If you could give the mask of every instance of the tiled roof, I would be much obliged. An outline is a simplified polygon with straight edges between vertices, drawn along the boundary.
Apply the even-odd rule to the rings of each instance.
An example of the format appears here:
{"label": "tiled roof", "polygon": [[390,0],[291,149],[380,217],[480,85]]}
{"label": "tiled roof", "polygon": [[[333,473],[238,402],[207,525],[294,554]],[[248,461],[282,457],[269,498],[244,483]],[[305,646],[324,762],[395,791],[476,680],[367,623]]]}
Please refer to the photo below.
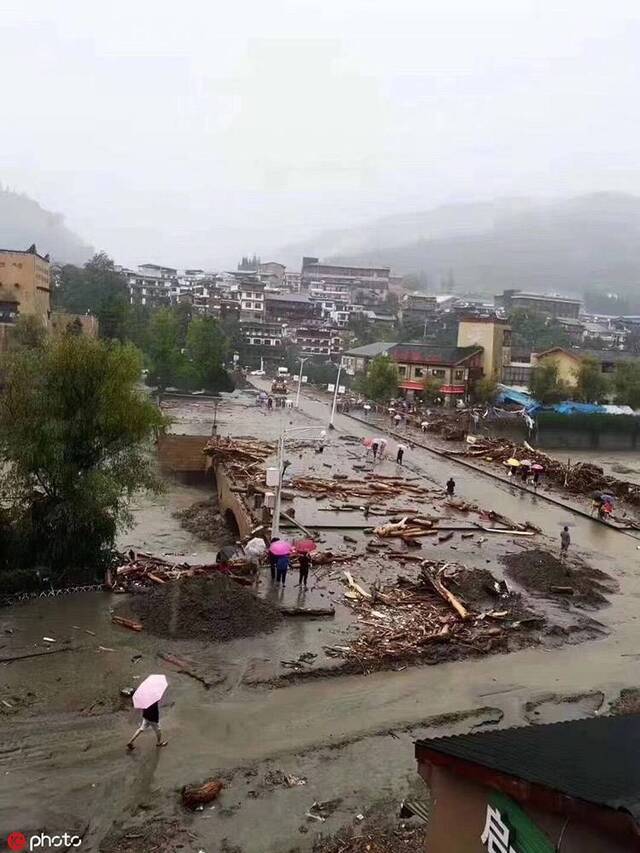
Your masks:
{"label": "tiled roof", "polygon": [[482,351],[482,347],[478,346],[460,347],[447,347],[409,343],[395,344],[389,354],[395,361],[409,363],[455,365]]}

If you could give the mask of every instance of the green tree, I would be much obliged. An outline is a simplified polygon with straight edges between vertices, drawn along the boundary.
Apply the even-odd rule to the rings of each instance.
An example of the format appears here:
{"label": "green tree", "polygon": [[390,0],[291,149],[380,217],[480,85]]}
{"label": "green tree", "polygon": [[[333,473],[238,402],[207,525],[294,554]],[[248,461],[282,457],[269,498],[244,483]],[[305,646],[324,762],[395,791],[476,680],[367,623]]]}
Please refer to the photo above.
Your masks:
{"label": "green tree", "polygon": [[193,318],[193,309],[191,304],[187,302],[180,302],[172,308],[176,318],[178,326],[178,346],[182,349],[186,348],[188,328]]}
{"label": "green tree", "polygon": [[158,310],[152,317],[147,334],[147,352],[149,359],[150,367],[148,379],[151,384],[156,385],[162,390],[173,383],[181,362],[181,354],[178,346],[179,326],[174,313],[168,308]]}
{"label": "green tree", "polygon": [[439,396],[442,386],[442,382],[435,377],[428,375],[424,377],[423,386],[423,398],[425,401],[432,402]]}
{"label": "green tree", "polygon": [[104,252],[99,252],[81,268],[71,265],[64,265],[60,271],[60,283],[55,292],[55,305],[62,310],[79,314],[92,313],[98,318],[100,337],[124,340],[126,335],[127,320],[130,309],[128,287],[125,277],[115,269],[113,260]]}
{"label": "green tree", "polygon": [[557,321],[542,314],[524,309],[516,309],[511,313],[510,320],[512,331],[512,349],[517,350],[542,352],[556,346],[566,347],[571,345],[571,340],[568,334]]}
{"label": "green tree", "polygon": [[10,506],[14,543],[19,542],[19,557],[9,567],[46,567],[52,579],[61,584],[72,579],[92,579],[96,570],[110,561],[117,528],[129,521],[128,500],[139,488],[157,488],[146,443],[164,424],[161,413],[148,397],[135,390],[141,367],[140,354],[133,346],[96,340],[83,336],[65,335],[48,339],[43,347],[17,350],[3,357],[4,393],[0,398],[0,465],[3,469],[4,506]]}
{"label": "green tree", "polygon": [[621,405],[629,405],[635,410],[640,409],[640,360],[634,360],[618,364],[613,380],[616,402]]}
{"label": "green tree", "polygon": [[193,319],[188,328],[186,346],[186,355],[201,386],[212,391],[229,390],[232,385],[223,365],[227,347],[227,341],[217,320],[211,317],[206,316]]}
{"label": "green tree", "polygon": [[570,390],[564,381],[560,379],[558,362],[553,359],[545,359],[543,362],[535,366],[532,370],[529,384],[529,388],[533,397],[543,404],[550,404],[559,402],[570,396]]}
{"label": "green tree", "polygon": [[473,396],[476,401],[483,404],[492,403],[495,399],[498,391],[496,379],[492,376],[485,376],[477,381],[473,388]]}
{"label": "green tree", "polygon": [[592,357],[584,357],[575,373],[576,385],[573,396],[577,400],[587,403],[596,403],[606,399],[610,389],[610,384],[607,378],[602,372],[600,362],[596,359]]}
{"label": "green tree", "polygon": [[382,355],[373,359],[366,374],[361,381],[360,387],[362,391],[368,398],[377,402],[387,402],[397,396],[399,380],[397,366],[388,356]]}

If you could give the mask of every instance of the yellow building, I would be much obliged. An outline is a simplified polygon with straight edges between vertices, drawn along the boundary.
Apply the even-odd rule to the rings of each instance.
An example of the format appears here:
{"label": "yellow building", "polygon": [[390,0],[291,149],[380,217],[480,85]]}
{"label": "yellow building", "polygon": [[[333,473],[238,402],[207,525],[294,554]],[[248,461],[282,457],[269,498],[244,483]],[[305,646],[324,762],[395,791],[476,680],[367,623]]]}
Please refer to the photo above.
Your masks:
{"label": "yellow building", "polygon": [[54,311],[51,315],[50,322],[50,329],[53,334],[63,334],[68,331],[70,326],[77,325],[82,334],[88,337],[97,338],[99,331],[99,326],[97,318],[92,315],[85,315],[73,314],[65,312]]}
{"label": "yellow building", "polygon": [[557,346],[551,349],[538,354],[532,353],[531,358],[531,363],[535,366],[552,362],[556,363],[558,368],[558,379],[563,382],[569,387],[575,387],[577,383],[577,374],[583,353],[573,353]]}
{"label": "yellow building", "polygon": [[50,270],[49,255],[42,256],[37,253],[35,243],[25,251],[0,249],[0,322],[13,323],[18,315],[29,315],[36,316],[44,326],[48,326],[51,313],[50,302]]}
{"label": "yellow building", "polygon": [[457,347],[481,346],[483,350],[482,370],[485,376],[492,377],[498,381],[502,379],[502,370],[511,363],[511,327],[507,320],[491,317],[485,318],[472,317],[459,320]]}

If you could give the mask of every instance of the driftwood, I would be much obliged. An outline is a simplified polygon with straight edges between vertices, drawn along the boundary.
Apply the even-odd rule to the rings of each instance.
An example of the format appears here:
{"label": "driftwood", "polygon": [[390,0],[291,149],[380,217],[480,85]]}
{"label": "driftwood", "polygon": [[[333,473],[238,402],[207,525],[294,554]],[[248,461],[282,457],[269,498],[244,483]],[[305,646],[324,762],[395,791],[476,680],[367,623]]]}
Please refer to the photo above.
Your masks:
{"label": "driftwood", "polygon": [[181,793],[183,805],[191,810],[195,810],[197,806],[211,802],[218,797],[224,786],[222,782],[218,780],[213,780],[198,786],[184,786]]}
{"label": "driftwood", "polygon": [[142,623],[123,617],[112,615],[112,621],[113,623],[127,628],[134,631],[139,632],[143,630],[143,626]]}
{"label": "driftwood", "polygon": [[355,581],[349,571],[345,571],[344,574],[346,578],[350,588],[354,591],[360,596],[366,599],[371,599],[372,597],[370,593],[365,590],[362,586]]}
{"label": "driftwood", "polygon": [[430,569],[431,562],[426,560],[423,564],[423,576],[428,579],[436,591],[454,610],[459,615],[462,620],[466,621],[471,618],[471,614],[453,593],[445,587],[441,579],[448,565],[447,563],[439,569],[436,573]]}
{"label": "driftwood", "polygon": [[282,606],[279,609],[282,614],[286,616],[320,617],[331,617],[335,616],[335,609],[332,607],[316,607],[316,608],[300,606],[301,607],[291,606]]}
{"label": "driftwood", "polygon": [[48,651],[36,652],[13,656],[4,657],[0,657],[0,663],[9,663],[26,659],[52,655],[64,652],[73,651],[79,651],[83,649],[76,647],[67,647],[50,650]]}

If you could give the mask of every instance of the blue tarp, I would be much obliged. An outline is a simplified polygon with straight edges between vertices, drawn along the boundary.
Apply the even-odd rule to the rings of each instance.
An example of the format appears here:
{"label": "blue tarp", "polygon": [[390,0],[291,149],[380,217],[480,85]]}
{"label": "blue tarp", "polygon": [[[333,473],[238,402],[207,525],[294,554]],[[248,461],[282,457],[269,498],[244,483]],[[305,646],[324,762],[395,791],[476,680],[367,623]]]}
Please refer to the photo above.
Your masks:
{"label": "blue tarp", "polygon": [[566,401],[552,406],[552,410],[560,414],[587,414],[606,413],[606,407],[596,404],[581,403],[570,401]]}
{"label": "blue tarp", "polygon": [[525,392],[519,391],[511,387],[500,384],[498,387],[498,394],[496,399],[496,403],[509,403],[522,406],[529,415],[541,408],[541,404],[530,395]]}

